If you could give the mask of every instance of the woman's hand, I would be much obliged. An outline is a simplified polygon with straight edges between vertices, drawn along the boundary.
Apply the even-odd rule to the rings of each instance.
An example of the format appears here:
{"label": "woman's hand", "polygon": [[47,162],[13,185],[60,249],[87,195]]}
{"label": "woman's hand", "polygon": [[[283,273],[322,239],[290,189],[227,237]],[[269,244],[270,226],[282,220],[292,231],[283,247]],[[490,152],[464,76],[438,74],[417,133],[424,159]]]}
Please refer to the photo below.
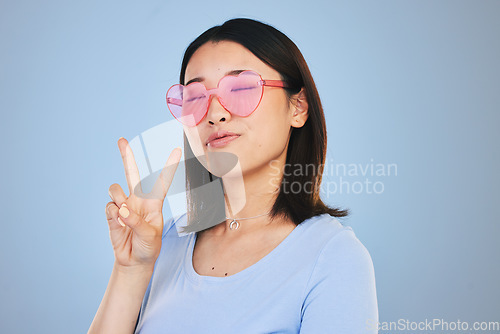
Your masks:
{"label": "woman's hand", "polygon": [[109,189],[109,194],[112,200],[106,206],[106,212],[109,228],[110,237],[114,251],[116,264],[124,269],[138,267],[153,267],[160,251],[163,226],[163,218],[162,211],[163,203],[181,157],[181,149],[177,148],[172,151],[151,192],[145,195],[142,191],[140,177],[133,153],[126,139],[121,138],[117,141],[122,158],[129,190],[128,198],[118,183],[112,184]]}

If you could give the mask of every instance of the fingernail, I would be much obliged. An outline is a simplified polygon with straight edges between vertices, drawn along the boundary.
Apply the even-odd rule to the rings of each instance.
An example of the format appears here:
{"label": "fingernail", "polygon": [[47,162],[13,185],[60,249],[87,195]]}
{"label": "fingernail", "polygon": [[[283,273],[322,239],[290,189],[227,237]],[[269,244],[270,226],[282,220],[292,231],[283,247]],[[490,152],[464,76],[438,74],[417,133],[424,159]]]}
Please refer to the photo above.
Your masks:
{"label": "fingernail", "polygon": [[113,198],[110,191],[108,189],[108,193],[111,199],[113,199]]}
{"label": "fingernail", "polygon": [[120,137],[118,140],[118,141],[123,138],[125,137]]}
{"label": "fingernail", "polygon": [[118,221],[120,225],[124,227],[125,225],[121,219],[122,218],[118,217]]}
{"label": "fingernail", "polygon": [[130,213],[125,203],[123,203],[119,210],[119,213],[122,217],[127,218],[129,217]]}

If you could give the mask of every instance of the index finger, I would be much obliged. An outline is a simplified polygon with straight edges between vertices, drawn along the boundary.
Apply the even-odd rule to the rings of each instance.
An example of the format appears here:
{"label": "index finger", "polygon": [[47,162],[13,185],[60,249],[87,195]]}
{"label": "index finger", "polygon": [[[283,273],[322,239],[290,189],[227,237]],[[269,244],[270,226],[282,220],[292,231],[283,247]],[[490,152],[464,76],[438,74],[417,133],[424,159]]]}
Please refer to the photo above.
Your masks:
{"label": "index finger", "polygon": [[122,157],[123,162],[128,186],[129,190],[129,196],[134,194],[134,189],[142,193],[142,189],[140,183],[140,177],[139,173],[133,153],[133,152],[128,142],[124,137],[120,137],[118,141],[119,150]]}

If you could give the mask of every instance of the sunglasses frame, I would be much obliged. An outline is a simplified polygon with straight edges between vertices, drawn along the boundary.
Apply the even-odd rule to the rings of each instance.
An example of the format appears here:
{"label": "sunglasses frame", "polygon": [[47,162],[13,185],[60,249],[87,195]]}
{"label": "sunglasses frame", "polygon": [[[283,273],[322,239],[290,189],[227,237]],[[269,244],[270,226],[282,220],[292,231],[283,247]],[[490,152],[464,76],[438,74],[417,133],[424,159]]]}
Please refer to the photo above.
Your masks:
{"label": "sunglasses frame", "polygon": [[[225,110],[232,114],[238,115],[233,112],[225,105],[224,101],[218,93],[220,89],[220,84],[225,78],[230,77],[238,77],[243,74],[250,74],[255,75],[259,78],[258,85],[262,86],[259,101],[254,109],[247,115],[242,117],[248,117],[257,109],[260,104],[263,97],[264,91],[263,87],[266,86],[271,87],[286,88],[290,86],[283,80],[263,80],[260,74],[254,71],[250,70],[246,70],[241,72],[237,76],[233,75],[227,75],[221,78],[218,83],[216,88],[211,89],[207,89],[203,83],[199,82],[193,82],[186,86],[180,84],[176,84],[170,87],[167,92],[166,97],[167,106],[169,110],[172,115],[176,119],[183,124],[187,126],[194,127],[198,125],[205,117],[208,112],[210,106],[211,100],[211,96],[214,95],[216,96],[219,102]],[[176,87],[182,86],[184,88],[191,86],[197,84],[202,85],[207,95],[206,109],[199,121],[194,125],[186,124],[179,119],[174,113],[170,107],[170,104],[176,105],[182,107],[182,100],[174,98],[168,96],[170,91]]]}

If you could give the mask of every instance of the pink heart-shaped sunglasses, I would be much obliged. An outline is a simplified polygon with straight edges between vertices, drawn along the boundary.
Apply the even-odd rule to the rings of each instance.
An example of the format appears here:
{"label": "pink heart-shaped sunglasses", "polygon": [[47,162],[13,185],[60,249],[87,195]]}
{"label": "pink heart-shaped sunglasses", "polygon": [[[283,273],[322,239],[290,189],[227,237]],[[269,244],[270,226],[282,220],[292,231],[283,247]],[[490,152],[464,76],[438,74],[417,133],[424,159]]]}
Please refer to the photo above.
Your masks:
{"label": "pink heart-shaped sunglasses", "polygon": [[263,80],[259,74],[253,71],[247,70],[236,76],[232,75],[227,75],[220,79],[217,88],[207,90],[205,86],[199,82],[193,82],[186,86],[179,84],[173,85],[167,92],[166,99],[168,108],[174,117],[183,124],[192,127],[198,125],[208,111],[211,95],[216,95],[221,105],[232,114],[244,117],[248,116],[256,110],[263,96],[263,87],[266,86],[283,88],[288,86],[284,81],[278,80]]}

